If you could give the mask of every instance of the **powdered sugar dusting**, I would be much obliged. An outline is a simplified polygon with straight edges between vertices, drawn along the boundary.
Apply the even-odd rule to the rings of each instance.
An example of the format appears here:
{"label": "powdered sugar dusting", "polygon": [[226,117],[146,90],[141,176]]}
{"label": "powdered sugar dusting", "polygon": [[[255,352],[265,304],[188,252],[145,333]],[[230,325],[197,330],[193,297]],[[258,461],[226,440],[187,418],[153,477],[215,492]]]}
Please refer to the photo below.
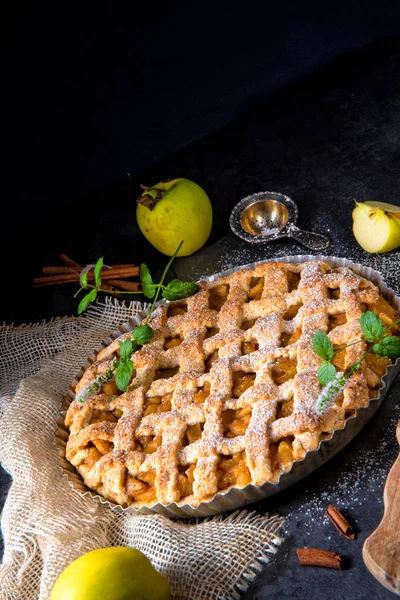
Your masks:
{"label": "powdered sugar dusting", "polygon": [[272,228],[264,227],[261,232],[261,236],[266,237],[275,237],[279,235],[281,231],[281,229],[279,228]]}
{"label": "powdered sugar dusting", "polygon": [[[210,258],[207,264],[200,262],[197,266],[193,261],[189,262],[191,272],[191,277],[195,279],[206,276],[235,267],[262,260],[278,259],[287,256],[293,256],[303,254],[315,255],[317,257],[320,253],[310,251],[290,239],[275,239],[272,235],[270,240],[266,240],[265,245],[255,245],[248,243],[244,243],[231,236],[227,236],[210,248]],[[326,227],[329,217],[326,213],[322,212],[314,215],[314,219],[308,223],[306,228],[312,231],[326,235],[330,238],[331,244],[323,253],[324,255],[341,257],[374,269],[380,273],[386,284],[396,292],[400,293],[400,249],[381,254],[372,254],[365,251],[357,244],[352,235],[348,235],[348,228],[343,231],[337,223],[333,229]],[[332,207],[340,213],[341,207]],[[185,260],[181,263],[185,266]]]}
{"label": "powdered sugar dusting", "polygon": [[[340,454],[340,472],[338,476],[324,478],[324,483],[319,486],[311,482],[309,490],[305,490],[303,502],[286,514],[286,532],[292,534],[298,523],[308,524],[304,531],[312,540],[317,527],[332,527],[325,513],[330,503],[351,514],[351,522],[363,529],[362,516],[370,505],[372,496],[375,509],[383,514],[383,489],[390,469],[397,456],[399,449],[395,438],[396,426],[400,416],[400,406],[395,406],[393,401],[390,406],[391,415],[387,418],[387,426],[384,431],[375,429],[371,433],[376,436],[376,440],[366,444],[364,439],[352,446],[352,453],[346,456],[346,448]],[[351,261],[373,269],[380,273],[384,282],[396,293],[400,293],[400,252],[396,251],[386,254],[369,254],[349,239],[346,243],[334,244],[323,254],[346,258]],[[239,266],[263,260],[278,260],[284,257],[310,253],[302,251],[298,244],[281,244],[275,241],[263,248],[246,245],[231,246],[228,240],[225,252],[221,252],[213,271],[223,271]],[[324,467],[324,472],[331,467],[329,461]],[[327,530],[327,539],[331,540]],[[379,414],[374,418],[380,418]]]}
{"label": "powdered sugar dusting", "polygon": [[[292,530],[297,520],[314,525],[305,534],[310,537],[315,535],[315,527],[326,526],[330,523],[325,513],[329,504],[335,505],[339,510],[350,511],[353,524],[362,526],[357,516],[362,508],[370,504],[371,497],[374,493],[374,503],[377,510],[383,506],[383,489],[390,469],[397,456],[398,450],[396,439],[396,426],[400,416],[400,405],[393,406],[392,413],[388,424],[377,444],[355,457],[343,458],[342,471],[338,478],[328,484],[324,484],[323,491],[310,493],[306,491],[307,498],[305,502],[287,515],[286,526],[287,533]],[[329,470],[329,462],[324,468]]]}

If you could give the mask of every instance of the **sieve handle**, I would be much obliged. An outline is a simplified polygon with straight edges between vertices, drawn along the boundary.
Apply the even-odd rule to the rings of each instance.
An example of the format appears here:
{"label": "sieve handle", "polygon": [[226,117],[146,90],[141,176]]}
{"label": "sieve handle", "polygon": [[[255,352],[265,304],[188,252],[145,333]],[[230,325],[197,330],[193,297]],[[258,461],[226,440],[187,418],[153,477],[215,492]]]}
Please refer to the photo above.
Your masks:
{"label": "sieve handle", "polygon": [[318,251],[326,249],[330,245],[330,241],[327,236],[309,231],[302,230],[297,227],[292,225],[287,230],[285,233],[287,236],[292,238],[306,247],[312,250]]}

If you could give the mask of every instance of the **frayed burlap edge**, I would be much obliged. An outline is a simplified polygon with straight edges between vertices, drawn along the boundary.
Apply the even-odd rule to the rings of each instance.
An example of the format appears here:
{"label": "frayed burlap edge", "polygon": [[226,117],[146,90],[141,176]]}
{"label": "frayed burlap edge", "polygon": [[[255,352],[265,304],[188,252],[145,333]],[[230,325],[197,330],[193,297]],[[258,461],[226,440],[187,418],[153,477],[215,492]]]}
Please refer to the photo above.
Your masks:
{"label": "frayed burlap edge", "polygon": [[[78,495],[62,475],[54,438],[55,424],[63,395],[85,359],[106,336],[144,307],[138,303],[121,303],[112,297],[92,306],[84,317],[65,317],[42,323],[0,327],[0,345],[2,360],[2,379],[0,409],[0,461],[13,479],[3,510],[1,522],[5,546],[3,562],[0,568],[0,593],[3,600],[48,600],[55,579],[70,562],[85,552],[96,548],[119,545],[136,547],[147,555],[157,569],[166,574],[170,582],[174,600],[237,599],[274,555],[282,541],[281,535],[283,519],[277,515],[269,517],[259,515],[253,511],[242,510],[192,523],[173,521],[160,515],[136,516],[119,511],[113,511],[90,498]],[[8,369],[8,376],[3,380],[3,371]]]}

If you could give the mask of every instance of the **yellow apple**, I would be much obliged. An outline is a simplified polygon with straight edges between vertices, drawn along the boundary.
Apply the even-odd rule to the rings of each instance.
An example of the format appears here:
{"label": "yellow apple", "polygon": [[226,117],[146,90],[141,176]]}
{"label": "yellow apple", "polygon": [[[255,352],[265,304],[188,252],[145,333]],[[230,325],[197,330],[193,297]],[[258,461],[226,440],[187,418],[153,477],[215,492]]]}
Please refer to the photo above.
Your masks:
{"label": "yellow apple", "polygon": [[91,551],[82,555],[67,566],[57,579],[52,590],[50,600],[171,600],[171,593],[169,584],[164,575],[156,571],[149,559],[141,552],[133,548],[125,547],[110,547]]}
{"label": "yellow apple", "polygon": [[400,217],[400,206],[387,203],[385,203],[377,201],[368,200],[363,203],[373,207],[379,208],[388,213],[395,215],[397,214],[399,219]]}
{"label": "yellow apple", "polygon": [[211,203],[206,193],[199,185],[192,181],[184,178],[165,179],[155,186],[142,186],[143,192],[137,200],[136,217],[141,231],[149,242],[165,255],[172,256],[179,244],[183,239],[183,244],[177,256],[187,256],[192,254],[203,246],[211,233],[213,213]]}
{"label": "yellow apple", "polygon": [[353,222],[353,233],[357,241],[364,250],[370,253],[381,253],[388,252],[400,246],[400,220],[379,207],[370,203],[374,201],[369,201],[363,203],[357,202],[352,214]]}

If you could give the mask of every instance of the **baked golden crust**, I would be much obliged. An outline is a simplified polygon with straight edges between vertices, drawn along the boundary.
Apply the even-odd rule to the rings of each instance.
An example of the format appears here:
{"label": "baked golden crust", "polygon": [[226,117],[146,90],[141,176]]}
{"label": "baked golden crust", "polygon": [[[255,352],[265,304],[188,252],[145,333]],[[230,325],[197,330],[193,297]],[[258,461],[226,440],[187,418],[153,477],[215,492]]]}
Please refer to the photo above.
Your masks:
{"label": "baked golden crust", "polygon": [[[80,473],[86,485],[107,499],[123,506],[154,506],[157,502],[197,505],[230,488],[275,481],[309,450],[314,449],[360,407],[366,406],[377,393],[390,360],[370,354],[332,405],[322,415],[314,408],[321,389],[317,375],[321,360],[313,351],[312,338],[316,330],[326,331],[335,349],[362,338],[359,320],[363,310],[374,310],[388,326],[396,320],[397,314],[372,283],[346,268],[333,268],[320,260],[301,264],[267,263],[239,271],[210,283],[201,282],[201,290],[193,297],[160,305],[149,320],[156,336],[133,356],[135,367],[131,384],[125,393],[118,392],[114,380],[107,383],[83,405],[72,401],[64,421],[70,432],[65,455]],[[76,395],[109,368],[119,353],[119,342],[131,334],[124,334],[101,352],[76,386]],[[366,350],[366,342],[360,342],[337,354],[334,361],[340,371],[360,360]]]}

